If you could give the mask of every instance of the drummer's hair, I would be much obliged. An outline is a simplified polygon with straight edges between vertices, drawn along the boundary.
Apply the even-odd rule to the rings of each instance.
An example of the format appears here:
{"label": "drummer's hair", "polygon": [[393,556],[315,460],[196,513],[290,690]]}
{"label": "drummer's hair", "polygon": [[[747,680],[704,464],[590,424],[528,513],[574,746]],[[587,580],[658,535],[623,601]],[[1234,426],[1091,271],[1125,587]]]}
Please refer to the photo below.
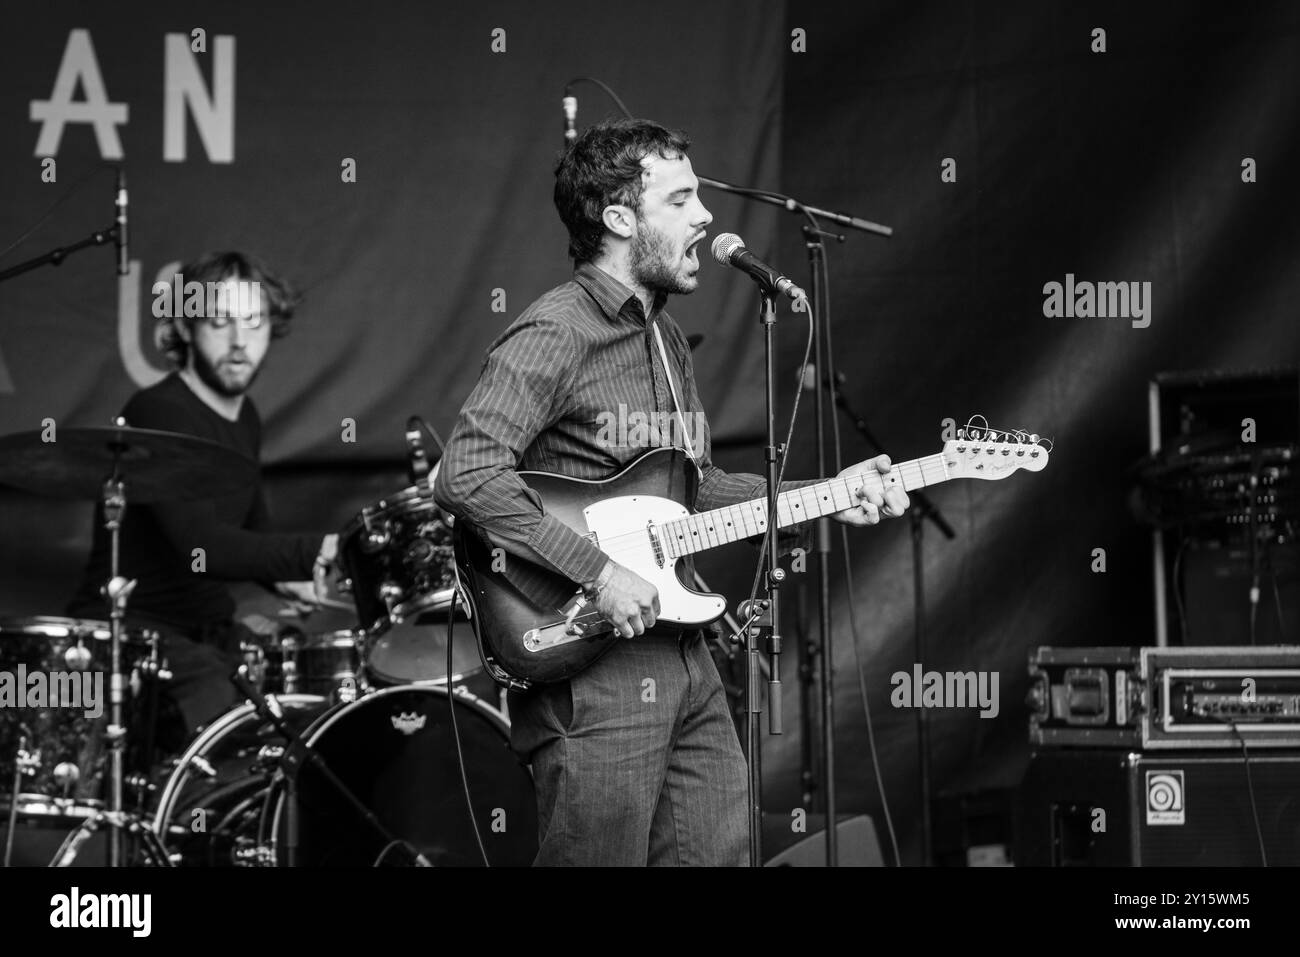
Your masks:
{"label": "drummer's hair", "polygon": [[640,214],[644,189],[642,160],[653,154],[668,160],[686,156],[691,142],[685,134],[645,119],[613,119],[594,124],[584,130],[562,154],[556,166],[553,198],[558,213],[569,233],[569,253],[576,265],[594,260],[601,251],[605,233],[603,211],[609,205],[626,205]]}
{"label": "drummer's hair", "polygon": [[[287,335],[290,321],[303,297],[289,281],[275,274],[256,256],[237,251],[208,252],[185,264],[178,270],[182,283],[197,282],[203,284],[233,279],[257,282],[271,319],[271,336],[276,339]],[[187,364],[189,346],[174,326],[177,321],[187,322],[192,330],[193,318],[164,316],[159,318],[155,330],[155,343],[172,364],[181,369]]]}

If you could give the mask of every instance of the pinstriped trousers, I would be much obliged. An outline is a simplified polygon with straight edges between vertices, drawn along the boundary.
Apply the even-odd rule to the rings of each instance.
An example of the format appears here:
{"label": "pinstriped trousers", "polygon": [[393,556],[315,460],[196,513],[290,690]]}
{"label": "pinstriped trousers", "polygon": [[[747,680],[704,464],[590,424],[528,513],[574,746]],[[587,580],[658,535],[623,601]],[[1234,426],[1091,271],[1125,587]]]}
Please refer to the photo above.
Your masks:
{"label": "pinstriped trousers", "polygon": [[747,768],[729,712],[721,679],[700,632],[691,632],[679,637],[644,636],[624,641],[572,680],[511,697],[512,749],[532,766],[539,809],[539,853],[534,865],[607,866],[743,866],[748,864]]}

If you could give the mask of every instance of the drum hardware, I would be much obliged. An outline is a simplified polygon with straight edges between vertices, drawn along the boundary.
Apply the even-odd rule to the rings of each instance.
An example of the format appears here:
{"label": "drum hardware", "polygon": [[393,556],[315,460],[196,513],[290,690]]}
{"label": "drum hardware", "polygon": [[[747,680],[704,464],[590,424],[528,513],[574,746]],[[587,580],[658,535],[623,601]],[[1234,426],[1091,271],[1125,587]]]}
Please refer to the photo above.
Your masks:
{"label": "drum hardware", "polygon": [[[370,527],[367,517],[366,533],[360,544],[363,551],[367,554],[375,554],[386,548],[391,540],[391,530],[386,522],[381,531]],[[385,503],[380,502],[381,506]]]}
{"label": "drum hardware", "polygon": [[402,621],[400,606],[405,596],[404,590],[394,582],[386,581],[380,585],[378,592],[386,607],[390,619],[398,622]]}
{"label": "drum hardware", "polygon": [[290,867],[298,867],[299,825],[299,776],[305,764],[310,764],[369,826],[392,846],[406,846],[416,866],[425,867],[432,866],[423,854],[403,840],[397,839],[334,773],[320,754],[310,746],[288,726],[280,709],[273,706],[249,680],[247,667],[241,665],[230,679],[253,705],[259,716],[271,723],[287,744],[279,760],[280,772],[287,793],[286,811],[286,864]]}
{"label": "drum hardware", "polygon": [[141,850],[147,862],[153,866],[168,867],[175,866],[161,841],[151,828],[140,820],[137,815],[129,812],[97,810],[86,818],[81,825],[66,838],[50,863],[50,867],[67,867],[73,864],[82,845],[105,823],[110,827],[110,849],[115,834],[120,845],[122,833],[128,833],[139,840]]}
{"label": "drum hardware", "polygon": [[[0,438],[0,482],[42,494],[100,501],[110,542],[109,580],[101,590],[109,605],[109,716],[103,737],[109,756],[108,808],[70,836],[66,856],[74,859],[77,849],[100,825],[108,825],[108,866],[123,864],[123,831],[139,832],[139,822],[123,812],[126,735],[124,707],[128,684],[123,656],[123,631],[129,597],[137,583],[120,575],[120,529],[127,503],[128,471],[132,500],[139,503],[213,497],[242,486],[256,474],[256,463],[216,443],[176,433],[129,428],[123,417],[116,417],[111,428],[62,429],[57,442],[46,442],[40,430]],[[69,666],[89,666],[89,656],[83,644],[65,658]]]}
{"label": "drum hardware", "polygon": [[26,775],[33,775],[39,762],[39,751],[34,755],[26,749],[29,733],[25,726],[21,725],[10,794],[11,798],[6,830],[5,852],[3,866],[7,868],[11,865],[18,812],[18,804],[17,797],[21,791],[22,778]]}
{"label": "drum hardware", "polygon": [[[509,748],[509,724],[493,700],[480,699],[463,686],[427,684],[375,689],[351,704],[329,707],[324,699],[310,695],[268,695],[288,723],[386,825],[424,853],[433,866],[480,866],[481,856],[470,829],[465,826],[465,801],[448,711],[455,709],[464,759],[472,783],[474,815],[486,831],[489,821],[509,820],[507,832],[493,833],[490,847],[493,866],[528,866],[537,852],[536,808],[531,775]],[[211,722],[191,743],[160,792],[151,824],[181,866],[282,866],[286,865],[288,798],[276,757],[284,742],[247,701]],[[299,783],[297,862],[300,867],[370,867],[378,863],[409,867],[409,855],[395,853],[321,777],[306,771]],[[394,727],[391,720],[405,714],[425,719],[421,729],[408,737]]]}
{"label": "drum hardware", "polygon": [[[195,756],[192,760],[193,765],[203,775],[211,779],[216,779],[217,775],[217,771],[206,759],[201,756]],[[181,764],[178,758],[177,765]]]}

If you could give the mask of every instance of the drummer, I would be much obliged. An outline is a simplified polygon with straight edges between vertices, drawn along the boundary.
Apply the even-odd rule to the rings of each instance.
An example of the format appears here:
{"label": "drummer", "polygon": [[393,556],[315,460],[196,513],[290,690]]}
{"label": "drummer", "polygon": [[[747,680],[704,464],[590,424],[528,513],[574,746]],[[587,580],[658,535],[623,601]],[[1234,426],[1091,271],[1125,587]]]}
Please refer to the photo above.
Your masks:
{"label": "drummer", "polygon": [[[127,624],[159,630],[172,674],[164,693],[178,711],[183,727],[159,728],[160,744],[174,746],[240,700],[228,677],[240,662],[241,643],[254,635],[234,618],[236,604],[224,581],[264,582],[295,601],[313,603],[323,595],[328,571],[337,551],[337,536],[275,533],[257,473],[243,488],[216,498],[128,506],[121,528],[120,574],[139,583],[129,598]],[[182,289],[195,282],[222,295],[206,296],[202,317],[179,316],[162,295],[155,304],[157,342],[175,368],[162,382],[134,393],[121,412],[128,426],[184,433],[213,441],[260,462],[262,423],[248,392],[261,369],[273,340],[287,334],[299,298],[292,287],[251,257],[239,252],[210,253],[182,267],[176,286]],[[102,505],[96,511],[93,542],[82,582],[67,611],[88,618],[105,617],[107,604],[100,591],[109,576],[109,537],[103,526]]]}

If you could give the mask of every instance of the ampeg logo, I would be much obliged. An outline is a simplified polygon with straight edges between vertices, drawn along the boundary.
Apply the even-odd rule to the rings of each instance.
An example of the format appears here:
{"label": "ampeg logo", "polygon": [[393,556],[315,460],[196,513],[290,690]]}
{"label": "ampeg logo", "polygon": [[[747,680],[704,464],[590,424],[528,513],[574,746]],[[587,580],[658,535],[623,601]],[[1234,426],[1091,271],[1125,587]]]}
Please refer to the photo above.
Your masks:
{"label": "ampeg logo", "polygon": [[1184,773],[1181,769],[1170,771],[1146,771],[1146,788],[1147,800],[1146,821],[1148,825],[1185,825]]}
{"label": "ampeg logo", "polygon": [[412,713],[401,713],[392,715],[391,719],[394,729],[408,736],[413,734],[423,728],[427,721],[427,715]]}

